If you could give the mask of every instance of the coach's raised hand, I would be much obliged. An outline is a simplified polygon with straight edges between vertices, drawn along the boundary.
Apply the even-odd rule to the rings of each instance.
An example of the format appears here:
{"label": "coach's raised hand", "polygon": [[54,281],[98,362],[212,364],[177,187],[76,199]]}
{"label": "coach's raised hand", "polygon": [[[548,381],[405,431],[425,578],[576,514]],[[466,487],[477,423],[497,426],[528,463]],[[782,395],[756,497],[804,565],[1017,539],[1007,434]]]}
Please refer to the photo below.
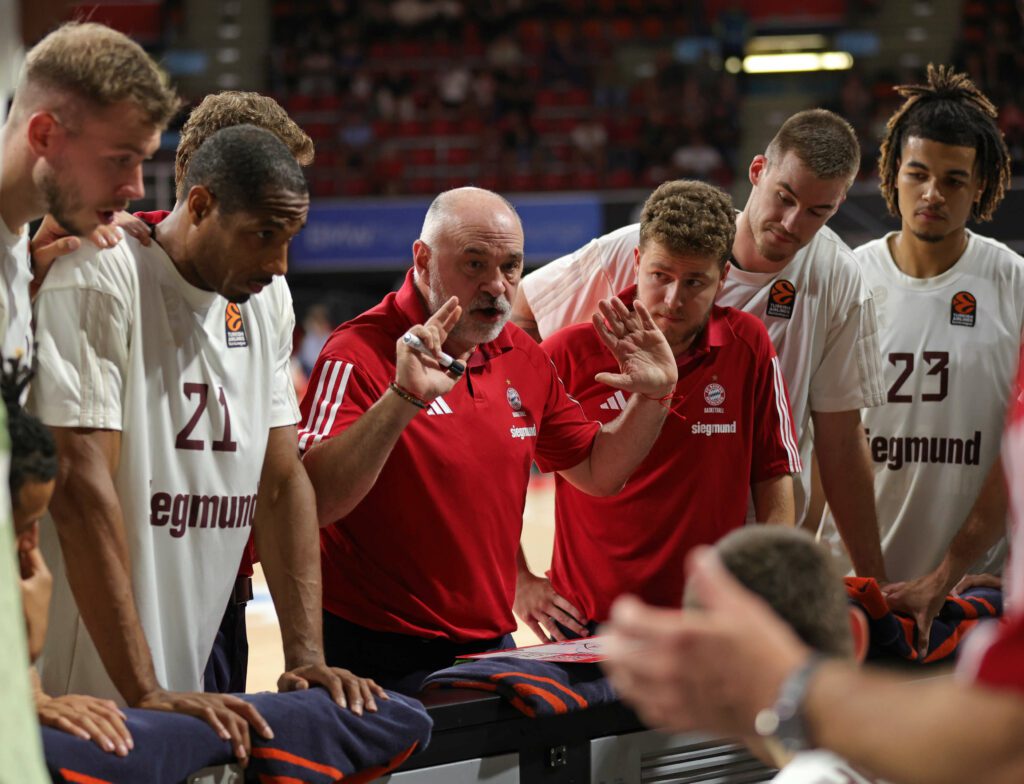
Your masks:
{"label": "coach's raised hand", "polygon": [[[407,344],[402,337],[396,342],[396,384],[403,390],[427,403],[451,390],[462,375],[444,367],[440,363],[443,346],[451,329],[457,324],[463,312],[457,298],[452,296],[424,324],[411,327],[408,332],[420,340],[426,351],[420,351]],[[455,358],[464,364],[471,351]]]}

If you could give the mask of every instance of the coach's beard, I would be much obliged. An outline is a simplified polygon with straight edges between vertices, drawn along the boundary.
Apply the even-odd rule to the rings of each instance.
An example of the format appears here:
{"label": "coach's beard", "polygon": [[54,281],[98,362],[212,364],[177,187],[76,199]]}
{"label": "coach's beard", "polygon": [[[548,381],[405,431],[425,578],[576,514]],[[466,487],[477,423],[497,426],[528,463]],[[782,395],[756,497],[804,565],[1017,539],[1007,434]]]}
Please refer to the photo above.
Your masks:
{"label": "coach's beard", "polygon": [[[463,313],[459,321],[448,334],[448,338],[472,345],[478,345],[495,340],[511,317],[511,302],[503,295],[496,297],[480,293],[467,306],[463,306]],[[428,289],[428,303],[431,313],[437,312],[452,296],[441,288],[438,276],[434,275],[430,279]],[[487,324],[475,321],[472,315],[474,311],[488,311],[497,312],[498,320]]]}

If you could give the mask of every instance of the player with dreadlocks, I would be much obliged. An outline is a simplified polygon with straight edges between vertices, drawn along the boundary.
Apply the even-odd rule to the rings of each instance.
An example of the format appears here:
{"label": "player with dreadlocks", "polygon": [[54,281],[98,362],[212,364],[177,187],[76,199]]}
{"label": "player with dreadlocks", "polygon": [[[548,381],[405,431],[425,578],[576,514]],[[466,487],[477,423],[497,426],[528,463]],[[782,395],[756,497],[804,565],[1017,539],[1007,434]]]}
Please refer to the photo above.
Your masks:
{"label": "player with dreadlocks", "polygon": [[[901,229],[856,249],[865,279],[875,294],[888,403],[863,412],[875,474],[875,494],[887,575],[894,583],[885,588],[891,605],[913,615],[918,625],[920,653],[927,650],[930,624],[947,595],[967,573],[1001,571],[1005,555],[1006,498],[999,455],[1000,436],[1024,326],[1024,260],[1006,246],[967,229],[967,221],[989,221],[1002,199],[1010,176],[1009,153],[996,123],[996,109],[964,74],[929,65],[926,84],[896,88],[907,100],[888,122],[880,159],[881,189],[891,213],[901,219]],[[823,522],[827,536],[839,542],[828,514]]]}

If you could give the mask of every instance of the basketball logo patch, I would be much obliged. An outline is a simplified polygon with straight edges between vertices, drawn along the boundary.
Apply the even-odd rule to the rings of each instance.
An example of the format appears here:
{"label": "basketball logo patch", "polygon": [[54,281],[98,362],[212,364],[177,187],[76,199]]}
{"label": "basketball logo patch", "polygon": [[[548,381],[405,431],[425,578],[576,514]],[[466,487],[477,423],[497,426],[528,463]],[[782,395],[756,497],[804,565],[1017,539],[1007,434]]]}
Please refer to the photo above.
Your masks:
{"label": "basketball logo patch", "polygon": [[520,411],[522,407],[522,402],[519,392],[513,387],[509,386],[506,392],[506,398],[508,403],[514,412]]}
{"label": "basketball logo patch", "polygon": [[707,405],[716,407],[720,406],[724,403],[726,396],[725,388],[721,385],[717,383],[711,383],[706,386],[704,390],[704,399]]}
{"label": "basketball logo patch", "polygon": [[961,291],[954,295],[951,302],[951,307],[950,324],[957,326],[974,327],[976,322],[977,301],[975,296],[967,291]]}
{"label": "basketball logo patch", "polygon": [[226,344],[228,348],[241,347],[247,347],[248,344],[242,315],[238,304],[232,302],[227,305],[225,312],[225,330]]}
{"label": "basketball logo patch", "polygon": [[793,313],[796,296],[796,287],[787,280],[779,279],[772,285],[769,296],[769,301],[766,312],[768,316],[791,319]]}

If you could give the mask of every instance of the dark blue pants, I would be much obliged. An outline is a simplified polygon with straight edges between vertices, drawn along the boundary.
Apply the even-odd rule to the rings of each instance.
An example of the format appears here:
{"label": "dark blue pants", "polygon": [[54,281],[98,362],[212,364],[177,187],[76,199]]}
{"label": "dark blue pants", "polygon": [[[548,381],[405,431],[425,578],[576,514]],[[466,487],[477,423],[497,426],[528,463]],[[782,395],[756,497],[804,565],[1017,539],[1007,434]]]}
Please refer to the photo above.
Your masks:
{"label": "dark blue pants", "polygon": [[[215,639],[213,647],[204,671],[204,691],[215,693],[244,693],[246,689],[248,654],[248,645],[245,615],[246,603],[244,590],[237,588],[230,598]],[[252,597],[250,586],[248,596]]]}
{"label": "dark blue pants", "polygon": [[460,655],[515,647],[511,634],[491,639],[462,643],[444,639],[431,639],[393,633],[374,631],[347,621],[325,610],[323,614],[323,631],[326,660],[329,665],[347,669],[360,676],[372,678],[381,686],[404,694],[416,695],[427,675],[452,665]]}

